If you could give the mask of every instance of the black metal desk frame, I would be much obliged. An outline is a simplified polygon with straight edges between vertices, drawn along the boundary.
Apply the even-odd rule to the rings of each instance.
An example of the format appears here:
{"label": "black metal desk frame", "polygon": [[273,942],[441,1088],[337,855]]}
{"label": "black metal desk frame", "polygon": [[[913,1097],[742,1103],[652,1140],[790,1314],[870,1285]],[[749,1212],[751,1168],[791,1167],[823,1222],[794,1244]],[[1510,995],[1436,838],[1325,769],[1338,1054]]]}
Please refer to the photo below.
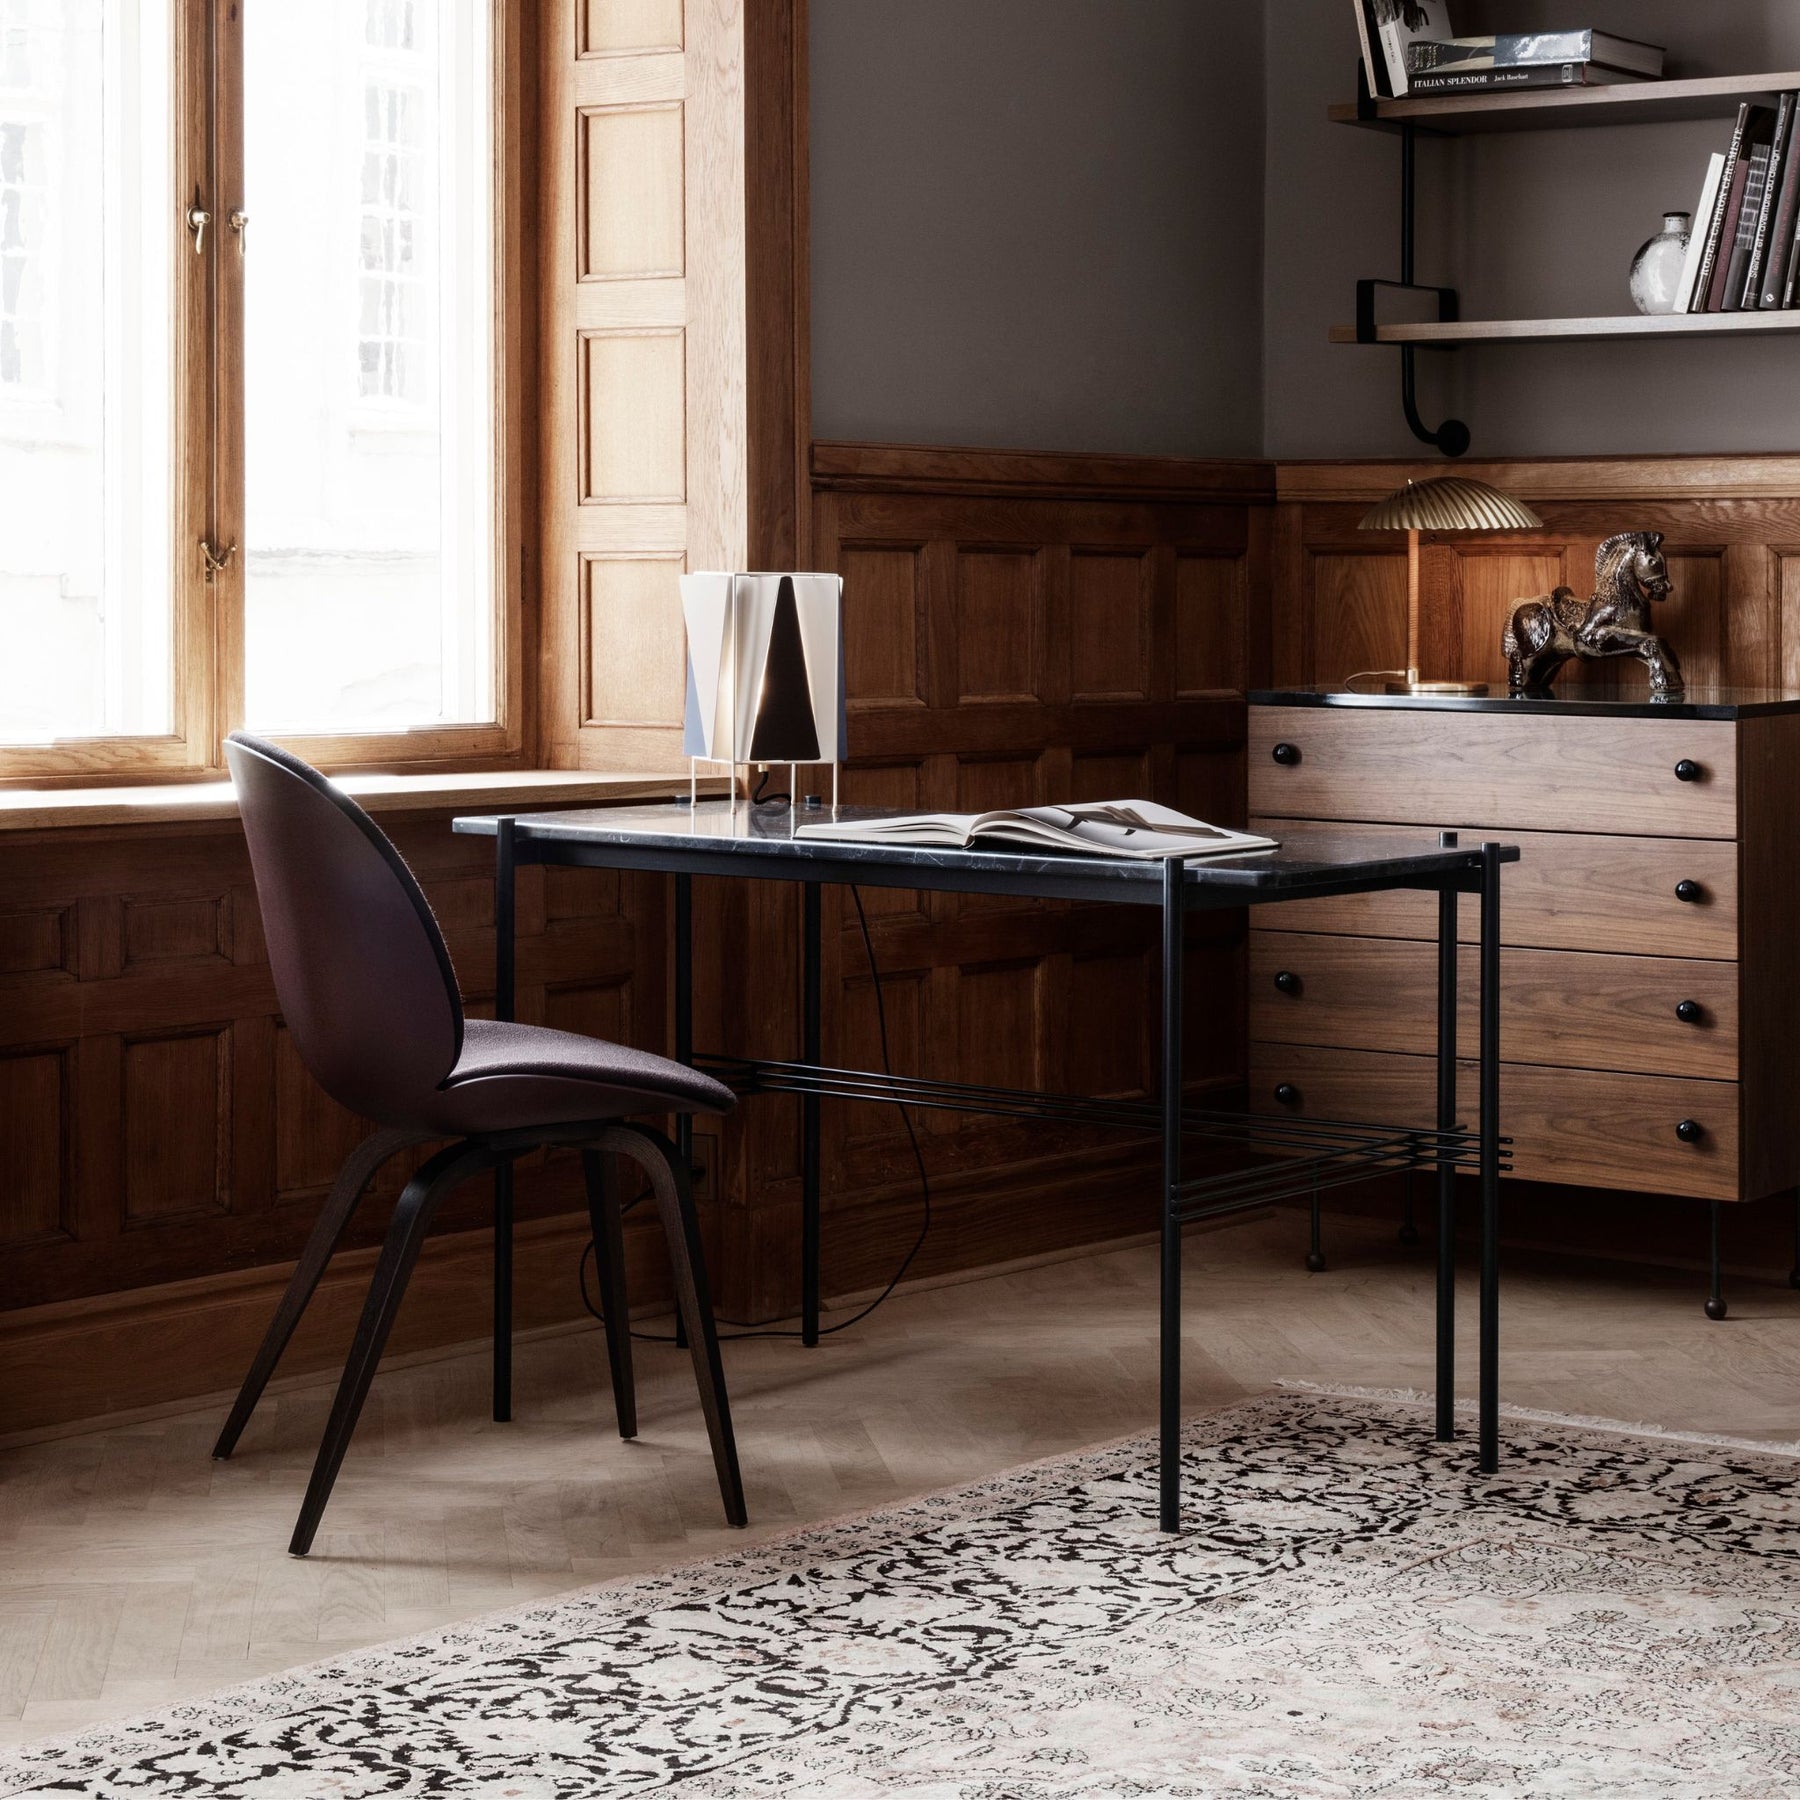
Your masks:
{"label": "black metal desk frame", "polygon": [[[1499,1132],[1500,867],[1519,856],[1514,846],[1429,846],[1398,830],[1390,854],[1304,859],[1298,869],[1255,857],[1143,864],[1032,853],[928,851],[790,839],[785,808],[779,823],[738,808],[746,835],[697,835],[687,807],[625,807],[581,813],[457,818],[455,830],[496,838],[496,1016],[514,1017],[515,871],[530,863],[667,873],[674,878],[674,1056],[718,1076],[740,1094],[794,1093],[802,1103],[802,1338],[808,1346],[819,1341],[820,1101],[827,1097],[1158,1131],[1162,1141],[1160,1284],[1160,1528],[1179,1531],[1182,1226],[1397,1170],[1436,1169],[1438,1180],[1435,1437],[1454,1440],[1455,1178],[1458,1169],[1478,1173],[1481,1203],[1478,1356],[1478,1463],[1484,1473],[1498,1468],[1498,1196],[1506,1142]],[[1156,1103],[1040,1093],[828,1067],[821,1063],[821,888],[829,883],[1150,905],[1160,908],[1162,957],[1161,1094]],[[1436,1119],[1430,1127],[1409,1128],[1210,1111],[1183,1104],[1184,920],[1189,912],[1394,889],[1426,890],[1438,894]],[[803,885],[802,1056],[793,1063],[695,1053],[692,1041],[692,876],[780,880]],[[1457,1125],[1457,896],[1479,896],[1479,1104],[1476,1130]],[[510,1418],[512,1274],[512,1170],[496,1169],[494,1418]],[[1183,1177],[1184,1138],[1192,1136],[1273,1153],[1272,1160],[1219,1175]],[[677,1143],[691,1157],[691,1124],[682,1118]],[[712,800],[698,810],[720,819],[728,803]]]}

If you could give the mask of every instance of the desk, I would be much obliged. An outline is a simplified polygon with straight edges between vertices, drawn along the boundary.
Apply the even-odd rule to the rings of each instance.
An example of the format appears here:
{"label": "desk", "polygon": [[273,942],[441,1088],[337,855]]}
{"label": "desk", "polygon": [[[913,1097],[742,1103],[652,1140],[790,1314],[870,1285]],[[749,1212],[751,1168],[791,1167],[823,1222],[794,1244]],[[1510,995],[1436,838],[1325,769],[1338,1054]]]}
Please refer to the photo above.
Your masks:
{"label": "desk", "polygon": [[[1519,855],[1510,845],[1454,846],[1422,833],[1293,832],[1276,852],[1189,861],[1145,862],[996,848],[944,850],[794,838],[794,823],[827,815],[718,800],[682,805],[457,818],[454,829],[496,838],[497,1015],[512,1016],[515,869],[529,863],[669,873],[675,879],[675,1055],[725,1079],[741,1096],[775,1091],[801,1096],[803,1134],[802,1326],[804,1343],[817,1343],[819,1318],[820,1100],[827,1097],[1078,1121],[1161,1134],[1162,1154],[1160,1353],[1160,1525],[1178,1530],[1182,1225],[1396,1169],[1431,1167],[1439,1173],[1436,1436],[1454,1437],[1454,1181],[1457,1168],[1479,1172],[1481,1196],[1478,1449],[1484,1471],[1498,1465],[1498,1284],[1500,867]],[[826,884],[896,887],[1157,907],[1163,948],[1161,1098],[1151,1103],[1032,1093],[827,1067],[821,1063],[820,998],[821,887]],[[1184,1104],[1182,1052],[1184,916],[1189,912],[1392,890],[1422,890],[1437,895],[1440,926],[1437,1114],[1431,1125],[1394,1126],[1207,1112]],[[798,1061],[774,1062],[726,1055],[696,1056],[692,1042],[691,877],[698,875],[795,882],[803,886],[802,1043]],[[1473,1132],[1456,1123],[1457,895],[1479,895],[1479,1125]],[[509,1324],[510,1185],[496,1172],[496,1381],[503,1384]],[[1182,1174],[1185,1137],[1235,1144],[1269,1155],[1246,1169],[1189,1179]],[[873,816],[868,809],[844,809],[842,818]]]}

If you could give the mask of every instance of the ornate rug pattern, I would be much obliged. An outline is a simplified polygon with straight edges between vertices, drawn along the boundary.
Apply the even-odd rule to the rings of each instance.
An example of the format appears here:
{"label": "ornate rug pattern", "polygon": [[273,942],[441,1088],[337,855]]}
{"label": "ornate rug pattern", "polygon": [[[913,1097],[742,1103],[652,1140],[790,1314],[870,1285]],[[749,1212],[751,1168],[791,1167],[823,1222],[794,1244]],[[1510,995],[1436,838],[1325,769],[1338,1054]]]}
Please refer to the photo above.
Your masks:
{"label": "ornate rug pattern", "polygon": [[1509,1420],[1501,1475],[1479,1477],[1469,1441],[1439,1447],[1420,1408],[1305,1393],[1273,1396],[1192,1421],[1185,1440],[1185,1535],[1154,1530],[1155,1464],[1148,1438],[1080,1454],[695,1567],[599,1588],[248,1686],[132,1724],[0,1755],[0,1796],[190,1796],[202,1800],[358,1800],[364,1796],[555,1800],[676,1791],[685,1800],[1075,1800],[1079,1797],[1576,1796],[1593,1800],[1800,1794],[1800,1463],[1731,1449]]}

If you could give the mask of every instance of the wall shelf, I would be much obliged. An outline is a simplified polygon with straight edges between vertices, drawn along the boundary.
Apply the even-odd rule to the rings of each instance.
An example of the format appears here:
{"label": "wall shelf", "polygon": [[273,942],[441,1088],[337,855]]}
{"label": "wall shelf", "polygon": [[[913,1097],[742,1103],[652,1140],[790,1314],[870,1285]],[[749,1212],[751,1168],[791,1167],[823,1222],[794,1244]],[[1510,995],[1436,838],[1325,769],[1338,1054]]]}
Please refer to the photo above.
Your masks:
{"label": "wall shelf", "polygon": [[[1800,90],[1800,71],[1715,76],[1675,81],[1641,81],[1608,86],[1441,93],[1396,100],[1371,96],[1364,69],[1358,64],[1358,100],[1327,109],[1332,122],[1395,133],[1401,144],[1400,279],[1361,279],[1356,286],[1356,324],[1331,327],[1331,343],[1390,345],[1400,350],[1402,413],[1416,438],[1456,458],[1471,445],[1468,426],[1454,417],[1430,428],[1418,413],[1414,362],[1417,350],[1488,344],[1780,336],[1800,335],[1800,310],[1465,321],[1455,289],[1422,284],[1415,279],[1415,165],[1417,140],[1495,132],[1730,118],[1747,100]],[[1436,319],[1384,324],[1376,320],[1376,297],[1381,289],[1397,289],[1436,303]]]}
{"label": "wall shelf", "polygon": [[[1374,340],[1377,344],[1439,346],[1579,340],[1598,341],[1800,334],[1800,310],[1706,314],[1633,315],[1505,320],[1436,321],[1377,325]],[[1353,325],[1332,326],[1330,342],[1352,344],[1363,342]]]}
{"label": "wall shelf", "polygon": [[1504,92],[1440,93],[1403,99],[1378,99],[1330,106],[1331,121],[1397,133],[1408,126],[1447,136],[1507,131],[1664,122],[1732,116],[1742,100],[1800,89],[1800,70],[1678,80],[1643,81],[1604,87],[1535,89]]}

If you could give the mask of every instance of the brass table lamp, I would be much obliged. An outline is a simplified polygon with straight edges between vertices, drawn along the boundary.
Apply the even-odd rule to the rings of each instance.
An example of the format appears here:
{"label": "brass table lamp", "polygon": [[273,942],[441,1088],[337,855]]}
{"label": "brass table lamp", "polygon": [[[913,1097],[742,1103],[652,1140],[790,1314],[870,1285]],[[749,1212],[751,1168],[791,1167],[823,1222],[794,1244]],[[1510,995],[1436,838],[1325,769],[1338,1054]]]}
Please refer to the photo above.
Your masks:
{"label": "brass table lamp", "polygon": [[1408,661],[1406,671],[1371,671],[1386,678],[1385,692],[1412,694],[1479,695],[1489,691],[1486,683],[1421,680],[1419,672],[1420,606],[1419,531],[1471,530],[1494,531],[1543,529],[1543,522],[1533,511],[1484,483],[1452,475],[1420,482],[1410,481],[1377,505],[1360,521],[1360,529],[1408,531]]}

